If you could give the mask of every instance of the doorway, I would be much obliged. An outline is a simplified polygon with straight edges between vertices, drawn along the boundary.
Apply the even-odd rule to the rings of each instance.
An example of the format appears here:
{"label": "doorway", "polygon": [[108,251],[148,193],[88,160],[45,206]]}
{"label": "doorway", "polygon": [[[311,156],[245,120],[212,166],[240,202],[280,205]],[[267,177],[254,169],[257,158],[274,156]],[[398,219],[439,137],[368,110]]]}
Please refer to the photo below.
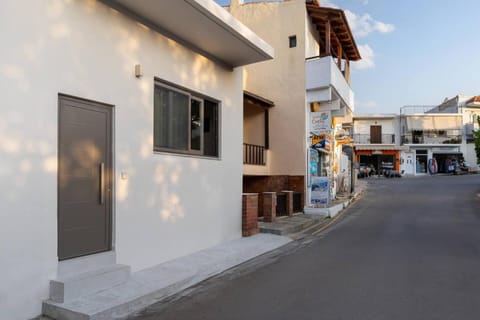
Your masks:
{"label": "doorway", "polygon": [[414,154],[412,153],[405,153],[403,161],[404,161],[403,166],[404,173],[408,175],[413,175],[415,174],[415,170],[414,158]]}
{"label": "doorway", "polygon": [[428,155],[428,150],[416,150],[416,161],[415,166],[416,170],[416,174],[425,174],[427,173]]}
{"label": "doorway", "polygon": [[112,128],[113,106],[103,104],[66,96],[59,95],[58,183],[58,254],[59,260],[67,259],[111,250],[112,234]]}

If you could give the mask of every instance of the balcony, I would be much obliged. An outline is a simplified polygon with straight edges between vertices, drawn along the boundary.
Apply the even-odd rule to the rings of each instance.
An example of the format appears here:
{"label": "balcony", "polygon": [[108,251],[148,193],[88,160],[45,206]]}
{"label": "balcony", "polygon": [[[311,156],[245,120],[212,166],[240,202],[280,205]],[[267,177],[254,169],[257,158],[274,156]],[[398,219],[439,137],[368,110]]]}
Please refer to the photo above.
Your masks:
{"label": "balcony", "polygon": [[255,145],[243,143],[243,164],[252,165],[265,166],[266,164],[266,151],[264,146]]}
{"label": "balcony", "polygon": [[393,134],[382,134],[381,137],[374,137],[369,134],[355,134],[353,135],[354,143],[357,144],[395,144],[395,135]]}
{"label": "balcony", "polygon": [[354,94],[345,78],[343,73],[338,67],[334,60],[331,56],[326,56],[324,57],[314,57],[306,60],[306,80],[307,98],[308,102],[319,102],[336,100],[340,98],[347,107],[354,111]]}
{"label": "balcony", "polygon": [[462,130],[450,130],[446,131],[440,130],[438,131],[416,131],[412,132],[402,135],[402,144],[432,144],[436,145],[441,144],[462,144]]}

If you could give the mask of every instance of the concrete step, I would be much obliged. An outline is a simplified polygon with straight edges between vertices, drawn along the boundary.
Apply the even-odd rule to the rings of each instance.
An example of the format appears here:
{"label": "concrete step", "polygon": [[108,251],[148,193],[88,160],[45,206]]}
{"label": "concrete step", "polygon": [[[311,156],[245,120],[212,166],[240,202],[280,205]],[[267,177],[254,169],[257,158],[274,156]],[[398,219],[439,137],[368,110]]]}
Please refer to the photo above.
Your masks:
{"label": "concrete step", "polygon": [[325,217],[317,215],[312,215],[300,214],[292,217],[279,218],[276,222],[270,223],[266,223],[260,222],[259,225],[260,231],[263,233],[267,233],[279,235],[287,235],[297,233],[312,226],[320,221],[324,221]]}
{"label": "concrete step", "polygon": [[53,301],[44,301],[42,308],[43,314],[57,320],[108,320],[120,318],[125,318],[127,315],[145,308],[150,305],[184,289],[188,287],[188,284],[192,283],[195,273],[191,270],[187,268],[179,269],[174,273],[170,273],[171,277],[162,277],[161,270],[142,272],[132,275],[131,279],[125,283],[99,292],[62,303],[57,303]]}
{"label": "concrete step", "polygon": [[118,264],[114,264],[109,266],[105,266],[94,270],[75,275],[62,276],[50,281],[50,299],[55,302],[61,303],[75,299],[82,296],[98,292],[126,282],[129,280],[131,271],[129,266]]}
{"label": "concrete step", "polygon": [[313,234],[322,228],[326,225],[331,221],[331,219],[326,217],[326,218],[320,221],[319,221],[305,229],[302,230],[296,233],[291,234],[287,235],[292,239],[295,240],[299,240],[307,237]]}
{"label": "concrete step", "polygon": [[211,277],[265,253],[278,248],[292,241],[290,238],[264,234],[259,234],[251,237],[233,240],[221,245],[170,261],[151,268],[132,273],[130,279],[124,283],[101,291],[61,303],[50,300],[43,302],[42,309],[44,315],[57,320],[102,320],[123,319],[135,312],[142,310],[150,305],[160,301]]}

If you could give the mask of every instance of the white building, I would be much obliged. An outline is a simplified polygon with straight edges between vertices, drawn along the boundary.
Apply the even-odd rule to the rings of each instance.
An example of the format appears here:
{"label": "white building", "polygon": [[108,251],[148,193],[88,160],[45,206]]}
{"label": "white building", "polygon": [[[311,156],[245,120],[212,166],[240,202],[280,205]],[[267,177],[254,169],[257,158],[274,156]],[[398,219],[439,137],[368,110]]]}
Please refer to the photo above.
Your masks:
{"label": "white building", "polygon": [[446,113],[456,113],[462,116],[463,127],[461,149],[465,161],[471,164],[476,164],[477,160],[475,152],[473,136],[473,130],[479,130],[477,119],[480,114],[480,96],[468,96],[458,95],[450,99],[447,99],[441,104],[437,106],[429,112]]}
{"label": "white building", "polygon": [[143,269],[241,236],[242,148],[243,87],[241,66],[273,58],[273,49],[251,31],[211,0],[175,0],[115,1],[29,1],[5,0],[0,3],[0,31],[2,35],[2,49],[0,53],[0,87],[3,99],[0,109],[0,269],[2,284],[0,288],[0,318],[23,320],[41,314],[41,301],[49,298],[49,281],[60,276],[73,275],[95,268],[118,264],[130,266],[132,271]]}
{"label": "white building", "polygon": [[400,126],[399,115],[395,114],[371,114],[359,115],[354,115],[353,122],[353,135],[356,160],[360,165],[371,166],[375,167],[375,172],[379,173],[387,169],[391,169],[408,174],[413,174],[413,172],[405,172],[404,164],[408,158],[402,156],[403,152],[409,148],[400,145]]}
{"label": "white building", "polygon": [[414,160],[404,164],[404,170],[408,173],[412,172],[416,175],[429,174],[429,166],[434,158],[436,163],[437,172],[442,173],[448,172],[448,166],[452,160],[460,160],[462,153],[461,147],[462,143],[462,115],[455,113],[439,113],[430,106],[415,107],[417,106],[406,106],[401,109],[400,122],[402,144],[409,147],[410,151],[404,157]]}

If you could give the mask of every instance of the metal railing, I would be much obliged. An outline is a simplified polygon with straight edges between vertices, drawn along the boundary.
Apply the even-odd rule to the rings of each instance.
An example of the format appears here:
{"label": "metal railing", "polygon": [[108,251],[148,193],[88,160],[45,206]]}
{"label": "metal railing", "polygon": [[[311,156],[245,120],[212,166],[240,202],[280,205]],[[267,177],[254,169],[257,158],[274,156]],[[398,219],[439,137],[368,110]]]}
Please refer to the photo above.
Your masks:
{"label": "metal railing", "polygon": [[402,135],[402,144],[462,144],[462,134],[447,134],[429,133],[425,132],[421,135],[417,134],[408,134]]}
{"label": "metal railing", "polygon": [[244,164],[255,165],[260,165],[265,166],[266,164],[266,154],[265,147],[263,146],[248,144],[244,143],[243,146],[243,162]]}
{"label": "metal railing", "polygon": [[422,114],[429,113],[427,112],[431,110],[436,107],[434,106],[436,105],[408,105],[400,108],[400,115]]}
{"label": "metal railing", "polygon": [[353,134],[354,143],[357,144],[395,144],[395,135],[393,134],[382,134],[380,138],[381,138],[381,141],[377,140],[369,134]]}

